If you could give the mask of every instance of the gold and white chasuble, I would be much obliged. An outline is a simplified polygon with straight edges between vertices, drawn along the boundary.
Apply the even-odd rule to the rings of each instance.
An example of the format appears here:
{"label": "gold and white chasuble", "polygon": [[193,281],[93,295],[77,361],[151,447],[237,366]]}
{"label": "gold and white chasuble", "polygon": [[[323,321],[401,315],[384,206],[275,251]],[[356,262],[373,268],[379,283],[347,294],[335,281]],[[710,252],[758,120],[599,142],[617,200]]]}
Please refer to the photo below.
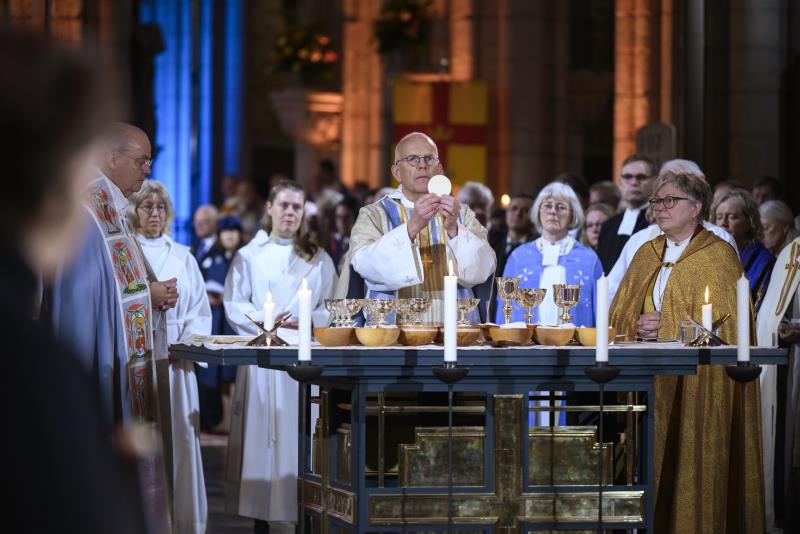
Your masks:
{"label": "gold and white chasuble", "polygon": [[[443,316],[443,281],[451,261],[459,283],[458,298],[473,297],[472,287],[482,283],[494,274],[496,263],[494,251],[487,242],[487,232],[467,206],[461,206],[457,236],[449,239],[440,216],[434,216],[413,242],[408,235],[407,224],[413,213],[413,204],[402,194],[402,187],[376,202],[361,209],[351,233],[350,248],[343,264],[343,272],[336,289],[336,297],[344,299],[348,290],[350,264],[365,281],[368,298],[401,298],[428,297],[432,304],[422,318],[428,324],[441,324]],[[472,310],[470,317],[473,323],[479,323],[477,310]]]}

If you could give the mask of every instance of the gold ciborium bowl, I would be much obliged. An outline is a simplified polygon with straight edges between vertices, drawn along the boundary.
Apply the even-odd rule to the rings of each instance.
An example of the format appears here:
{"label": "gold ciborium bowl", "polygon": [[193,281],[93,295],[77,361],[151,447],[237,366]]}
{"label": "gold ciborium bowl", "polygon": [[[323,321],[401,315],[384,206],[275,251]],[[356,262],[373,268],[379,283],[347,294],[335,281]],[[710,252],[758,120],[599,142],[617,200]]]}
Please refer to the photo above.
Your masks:
{"label": "gold ciborium bowl", "polygon": [[437,335],[438,329],[436,326],[427,326],[405,325],[400,328],[399,340],[402,345],[411,346],[417,346],[431,344],[433,343]]}
{"label": "gold ciborium bowl", "polygon": [[471,326],[471,322],[465,317],[467,313],[478,305],[481,299],[475,298],[462,298],[457,300],[457,307],[460,317],[457,323],[458,327],[467,327]]}
{"label": "gold ciborium bowl", "polygon": [[537,341],[540,345],[559,346],[563,346],[569,343],[573,336],[575,331],[575,327],[556,327],[539,325],[536,330],[536,335]]}
{"label": "gold ciborium bowl", "polygon": [[530,344],[533,331],[527,327],[521,328],[505,328],[498,326],[491,326],[487,329],[488,333],[489,341],[494,344],[509,345],[513,346],[522,345]]}
{"label": "gold ciborium bowl", "polygon": [[389,327],[359,327],[355,328],[356,337],[361,344],[371,347],[380,347],[392,345],[398,340],[401,330],[393,325]]}
{"label": "gold ciborium bowl", "polygon": [[328,347],[336,347],[350,345],[354,344],[355,339],[354,334],[354,329],[346,327],[314,327],[314,336],[321,345]]}
{"label": "gold ciborium bowl", "polygon": [[340,309],[342,313],[342,326],[349,327],[355,327],[355,322],[353,316],[359,313],[362,309],[364,303],[364,299],[341,299],[340,304]]}
{"label": "gold ciborium bowl", "polygon": [[532,311],[535,307],[539,306],[544,299],[546,294],[546,289],[542,288],[518,288],[516,300],[517,304],[526,310],[525,316],[527,324],[532,324],[532,319],[533,315]]}
{"label": "gold ciborium bowl", "polygon": [[[593,327],[577,327],[575,333],[575,338],[582,346],[596,346],[597,329]],[[608,327],[608,339],[609,343],[614,342],[616,335],[616,329],[613,327]]]}

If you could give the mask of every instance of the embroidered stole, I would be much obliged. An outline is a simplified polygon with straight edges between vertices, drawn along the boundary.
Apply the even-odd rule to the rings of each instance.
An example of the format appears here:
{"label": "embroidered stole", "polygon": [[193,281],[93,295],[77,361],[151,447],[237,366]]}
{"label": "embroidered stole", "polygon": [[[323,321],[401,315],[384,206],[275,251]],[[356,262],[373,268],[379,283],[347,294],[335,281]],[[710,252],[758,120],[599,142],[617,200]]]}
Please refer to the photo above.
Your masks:
{"label": "embroidered stole", "polygon": [[[417,238],[423,271],[423,281],[421,288],[423,293],[443,291],[443,285],[444,277],[447,273],[447,236],[442,217],[438,215],[431,219],[426,227],[419,232]],[[413,214],[413,209],[405,208],[399,200],[384,197],[380,202],[387,215],[388,231],[407,222]],[[418,296],[417,285],[399,289],[398,298],[404,298]]]}
{"label": "embroidered stole", "polygon": [[106,251],[114,268],[119,315],[124,332],[127,360],[127,378],[131,394],[132,412],[138,419],[157,420],[155,393],[153,353],[153,321],[149,287],[147,281],[147,265],[134,238],[129,233],[124,213],[120,213],[115,204],[112,192],[113,185],[106,177],[102,176],[90,182],[87,188],[87,208],[104,237]]}

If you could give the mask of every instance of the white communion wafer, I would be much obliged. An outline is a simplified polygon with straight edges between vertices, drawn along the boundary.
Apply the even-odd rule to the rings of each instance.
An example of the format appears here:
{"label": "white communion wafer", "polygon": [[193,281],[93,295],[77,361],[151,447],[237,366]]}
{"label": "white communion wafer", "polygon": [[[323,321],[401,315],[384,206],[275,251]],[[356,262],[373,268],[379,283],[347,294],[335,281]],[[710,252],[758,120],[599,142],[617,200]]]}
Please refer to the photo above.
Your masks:
{"label": "white communion wafer", "polygon": [[452,189],[451,182],[446,176],[439,174],[440,175],[435,175],[429,179],[428,186],[428,192],[433,194],[442,195],[449,195]]}

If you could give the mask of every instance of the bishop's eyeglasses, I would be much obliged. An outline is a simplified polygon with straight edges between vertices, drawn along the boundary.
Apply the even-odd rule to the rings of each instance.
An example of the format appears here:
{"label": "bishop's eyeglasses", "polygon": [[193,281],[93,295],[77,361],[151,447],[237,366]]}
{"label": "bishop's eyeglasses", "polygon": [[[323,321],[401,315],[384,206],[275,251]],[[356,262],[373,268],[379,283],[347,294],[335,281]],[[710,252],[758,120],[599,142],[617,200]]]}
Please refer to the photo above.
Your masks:
{"label": "bishop's eyeglasses", "polygon": [[432,166],[436,165],[439,161],[438,156],[434,154],[420,155],[413,155],[413,154],[403,158],[401,158],[396,161],[395,164],[399,164],[400,162],[405,161],[410,165],[415,168],[424,160],[426,166]]}
{"label": "bishop's eyeglasses", "polygon": [[653,197],[649,199],[649,203],[651,207],[655,210],[660,206],[668,210],[674,208],[677,203],[681,200],[691,200],[687,197],[678,197],[669,195],[663,198],[657,197]]}
{"label": "bishop's eyeglasses", "polygon": [[152,168],[153,158],[141,157],[135,158],[119,150],[118,153],[132,160],[136,166],[144,168]]}

